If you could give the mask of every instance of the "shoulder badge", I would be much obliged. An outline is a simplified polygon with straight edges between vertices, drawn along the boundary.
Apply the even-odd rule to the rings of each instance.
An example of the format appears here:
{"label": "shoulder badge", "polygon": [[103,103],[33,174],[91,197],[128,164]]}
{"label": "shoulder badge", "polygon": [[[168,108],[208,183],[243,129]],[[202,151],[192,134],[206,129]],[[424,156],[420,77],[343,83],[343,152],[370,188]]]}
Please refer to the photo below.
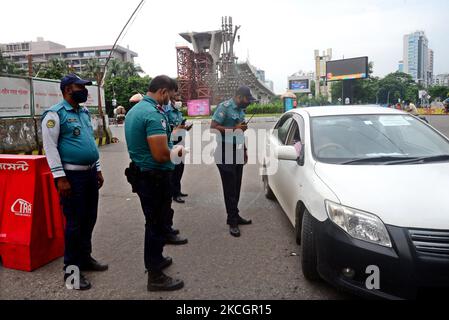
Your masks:
{"label": "shoulder badge", "polygon": [[48,120],[46,124],[47,128],[51,129],[55,127],[56,124],[54,120]]}

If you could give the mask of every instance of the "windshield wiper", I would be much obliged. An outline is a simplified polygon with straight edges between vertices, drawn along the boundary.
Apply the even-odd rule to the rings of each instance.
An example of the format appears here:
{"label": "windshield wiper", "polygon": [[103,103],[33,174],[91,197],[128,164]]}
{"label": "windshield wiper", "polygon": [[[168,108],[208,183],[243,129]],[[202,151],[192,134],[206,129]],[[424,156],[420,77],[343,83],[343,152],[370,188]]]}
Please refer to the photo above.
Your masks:
{"label": "windshield wiper", "polygon": [[435,156],[421,157],[416,157],[411,159],[405,160],[392,161],[389,163],[386,164],[388,165],[394,165],[412,163],[424,163],[437,162],[448,161],[449,159],[449,155],[439,155]]}
{"label": "windshield wiper", "polygon": [[406,161],[415,160],[416,158],[407,157],[391,156],[378,156],[380,157],[375,157],[356,159],[352,160],[341,163],[339,164],[344,165],[353,164],[374,163],[383,163],[399,161]]}

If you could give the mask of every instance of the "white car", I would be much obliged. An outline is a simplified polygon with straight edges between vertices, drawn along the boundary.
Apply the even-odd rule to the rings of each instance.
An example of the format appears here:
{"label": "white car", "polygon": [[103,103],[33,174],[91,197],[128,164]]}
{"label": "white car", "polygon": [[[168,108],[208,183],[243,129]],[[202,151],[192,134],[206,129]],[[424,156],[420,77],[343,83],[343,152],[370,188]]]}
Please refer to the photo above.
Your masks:
{"label": "white car", "polygon": [[[263,179],[266,197],[277,200],[296,229],[296,238],[301,247],[302,272],[308,280],[322,279],[361,295],[384,298],[415,298],[422,290],[440,287],[449,288],[449,140],[442,134],[419,119],[401,111],[373,106],[333,106],[299,109],[293,110],[283,115],[268,138]],[[277,170],[272,170],[273,164],[278,165]]]}

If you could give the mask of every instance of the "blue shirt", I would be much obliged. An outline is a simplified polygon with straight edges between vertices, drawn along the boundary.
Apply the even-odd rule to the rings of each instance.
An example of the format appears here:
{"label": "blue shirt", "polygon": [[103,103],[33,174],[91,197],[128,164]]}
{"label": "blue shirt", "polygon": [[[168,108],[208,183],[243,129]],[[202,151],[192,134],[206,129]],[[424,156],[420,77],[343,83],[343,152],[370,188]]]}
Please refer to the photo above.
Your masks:
{"label": "blue shirt", "polygon": [[[93,128],[90,115],[87,108],[81,107],[76,111],[65,99],[58,104],[52,107],[44,113],[42,117],[44,126],[51,132],[52,129],[59,133],[57,145],[57,150],[62,164],[87,165],[92,165],[99,161],[99,152],[95,140]],[[46,117],[49,112],[57,113],[59,119],[59,124],[51,117]],[[48,153],[46,158],[54,156]],[[51,168],[56,169],[62,170],[62,168]]]}
{"label": "blue shirt", "polygon": [[170,161],[163,163],[156,162],[151,153],[147,140],[147,138],[156,135],[167,135],[168,144],[167,147],[172,150],[173,144],[170,140],[171,134],[171,128],[168,120],[163,110],[154,99],[148,96],[144,96],[143,100],[134,106],[128,113],[125,120],[125,133],[127,145],[131,160],[140,168],[144,171],[153,170],[171,171],[174,170],[174,164]]}
{"label": "blue shirt", "polygon": [[[226,101],[219,104],[212,118],[212,120],[216,122],[222,126],[226,128],[232,128],[241,123],[245,121],[245,114],[244,109],[240,108],[235,104],[234,99],[231,99]],[[222,142],[236,144],[244,144],[244,135],[241,133],[228,133],[224,135],[218,135],[218,142]]]}

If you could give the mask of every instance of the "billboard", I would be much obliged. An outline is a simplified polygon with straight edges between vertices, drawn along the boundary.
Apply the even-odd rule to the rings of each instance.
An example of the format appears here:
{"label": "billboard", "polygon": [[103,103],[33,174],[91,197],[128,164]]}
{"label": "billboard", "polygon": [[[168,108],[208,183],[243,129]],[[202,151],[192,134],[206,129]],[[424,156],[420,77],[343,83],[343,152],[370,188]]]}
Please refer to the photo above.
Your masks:
{"label": "billboard", "polygon": [[20,78],[0,77],[0,117],[17,117],[30,116],[32,115],[31,104],[31,86],[29,80]]}
{"label": "billboard", "polygon": [[60,82],[54,82],[38,80],[33,80],[34,97],[35,115],[41,115],[48,109],[54,105],[59,103],[63,99],[62,94],[60,88]]}
{"label": "billboard", "polygon": [[359,58],[346,59],[342,60],[328,61],[326,65],[326,75],[327,81],[336,81],[356,79],[363,79],[368,77],[369,73],[368,57],[361,57]]}
{"label": "billboard", "polygon": [[[0,118],[40,116],[48,109],[52,106],[59,103],[63,99],[60,87],[60,82],[51,80],[37,79],[6,77],[0,77]],[[99,99],[97,86],[88,86],[89,94],[88,101],[83,105],[87,107],[92,114],[98,114],[98,109]],[[105,104],[104,89],[101,87],[101,94],[103,110],[105,113]]]}
{"label": "billboard", "polygon": [[208,99],[201,99],[197,100],[191,100],[187,102],[188,116],[209,116],[210,114],[210,104]]}
{"label": "billboard", "polygon": [[295,93],[310,93],[311,91],[310,86],[310,82],[311,82],[309,78],[302,77],[298,77],[296,78],[289,78],[288,89]]}

